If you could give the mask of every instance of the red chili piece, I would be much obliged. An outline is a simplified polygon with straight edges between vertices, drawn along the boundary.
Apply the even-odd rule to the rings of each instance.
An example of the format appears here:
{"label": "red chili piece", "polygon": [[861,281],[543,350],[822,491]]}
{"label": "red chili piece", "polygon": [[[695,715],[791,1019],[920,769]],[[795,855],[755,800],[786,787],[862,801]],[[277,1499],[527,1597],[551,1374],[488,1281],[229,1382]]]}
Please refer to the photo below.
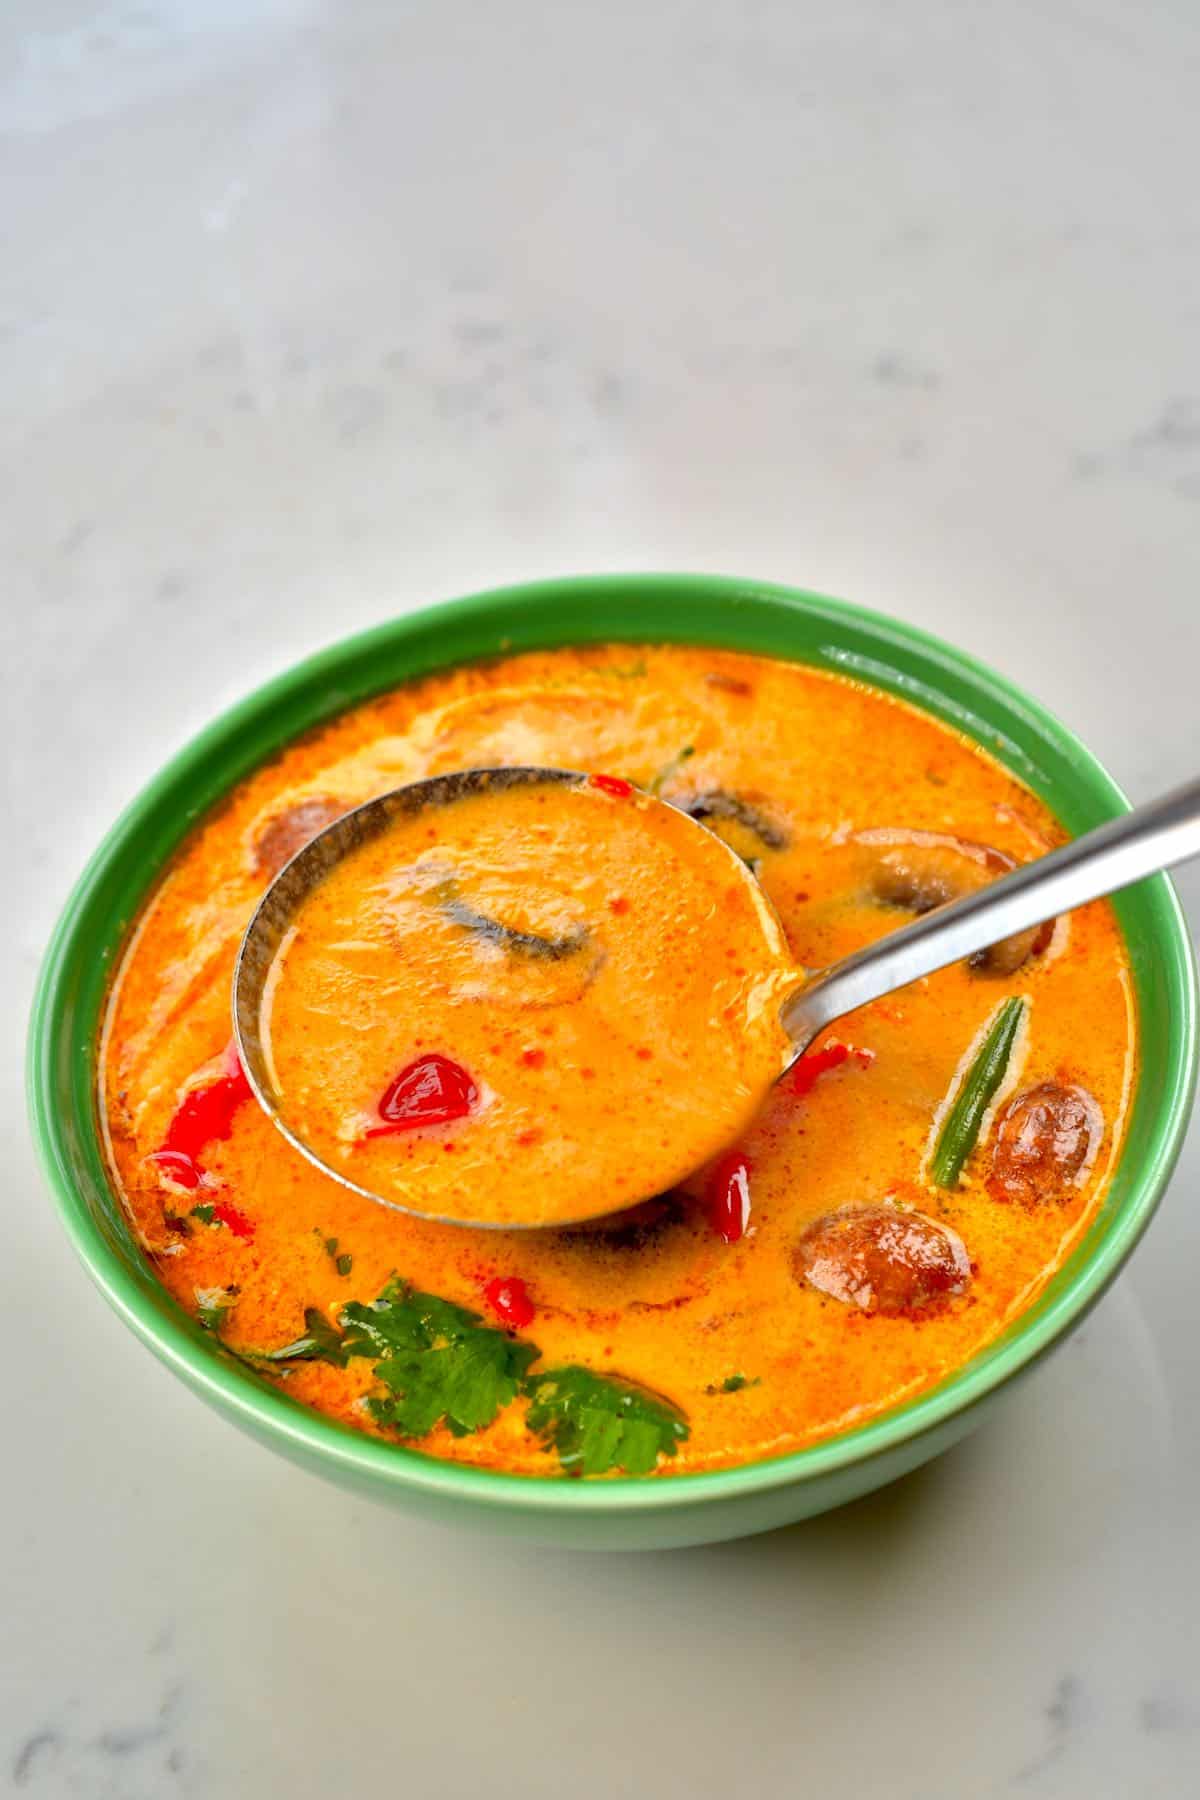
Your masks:
{"label": "red chili piece", "polygon": [[847,1061],[852,1056],[865,1067],[874,1061],[874,1052],[854,1047],[835,1041],[816,1049],[809,1050],[798,1059],[791,1072],[789,1086],[794,1095],[803,1096],[809,1093],[821,1075]]}
{"label": "red chili piece", "polygon": [[749,1222],[751,1206],[749,1181],[750,1167],[748,1160],[738,1151],[726,1153],[715,1165],[710,1176],[707,1195],[710,1221],[714,1229],[725,1242],[732,1244],[743,1237]]}
{"label": "red chili piece", "polygon": [[194,1189],[199,1185],[200,1172],[192,1158],[180,1152],[167,1150],[150,1153],[146,1160],[179,1186],[188,1189]]}
{"label": "red chili piece", "polygon": [[255,1226],[248,1216],[230,1202],[221,1200],[213,1204],[213,1218],[225,1226],[233,1236],[243,1241],[251,1241],[255,1233]]}
{"label": "red chili piece", "polygon": [[516,1278],[497,1277],[487,1283],[484,1292],[486,1301],[498,1318],[508,1326],[520,1329],[530,1324],[535,1316],[535,1309],[523,1280]]}
{"label": "red chili piece", "polygon": [[367,1131],[368,1138],[387,1135],[424,1126],[445,1124],[466,1116],[478,1101],[478,1090],[468,1071],[439,1053],[419,1059],[408,1065],[394,1078],[379,1103],[378,1112],[384,1123]]}
{"label": "red chili piece", "polygon": [[252,1092],[235,1053],[232,1070],[206,1085],[193,1089],[186,1095],[173,1116],[162,1147],[164,1151],[181,1154],[195,1161],[200,1152],[212,1141],[229,1139],[236,1111]]}
{"label": "red chili piece", "polygon": [[224,1053],[225,1072],[210,1083],[195,1088],[185,1095],[171,1120],[162,1147],[148,1159],[180,1185],[190,1189],[196,1187],[203,1171],[199,1161],[200,1153],[212,1142],[229,1138],[237,1109],[251,1096],[251,1090],[232,1042]]}
{"label": "red chili piece", "polygon": [[633,784],[624,778],[602,773],[594,773],[589,776],[589,783],[603,792],[615,798],[627,798],[633,794]]}

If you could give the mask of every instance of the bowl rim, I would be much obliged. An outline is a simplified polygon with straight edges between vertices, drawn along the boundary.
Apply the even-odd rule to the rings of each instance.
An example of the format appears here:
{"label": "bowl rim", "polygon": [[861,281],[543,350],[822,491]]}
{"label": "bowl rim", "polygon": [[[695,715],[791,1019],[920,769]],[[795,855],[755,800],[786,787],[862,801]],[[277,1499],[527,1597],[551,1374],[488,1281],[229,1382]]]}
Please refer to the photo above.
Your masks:
{"label": "bowl rim", "polygon": [[[27,1095],[34,1144],[67,1236],[95,1284],[138,1337],[189,1386],[256,1436],[348,1480],[529,1513],[613,1514],[691,1508],[818,1480],[884,1456],[943,1429],[1045,1355],[1100,1298],[1126,1262],[1152,1218],[1180,1152],[1197,1079],[1196,963],[1178,894],[1165,875],[1138,885],[1153,895],[1156,945],[1170,1002],[1169,1089],[1162,1099],[1149,1156],[1104,1238],[1049,1303],[1020,1316],[1009,1331],[940,1383],[859,1426],[788,1453],[714,1470],[586,1482],[481,1469],[376,1439],[303,1407],[190,1333],[187,1314],[154,1300],[88,1209],[74,1177],[65,1124],[57,1103],[53,1054],[73,964],[95,950],[81,929],[99,887],[129,849],[151,812],[245,725],[306,684],[431,622],[450,628],[550,600],[628,599],[630,588],[678,598],[701,593],[731,602],[750,599],[863,630],[880,649],[911,653],[986,690],[1035,726],[1080,773],[1094,798],[1115,812],[1129,809],[1124,793],[1075,733],[1009,679],[933,634],[866,608],[794,587],[722,575],[616,572],[519,583],[417,608],[326,645],[267,680],[225,710],[176,751],[126,806],[96,848],[69,895],[44,954],[31,1011],[27,1052]],[[572,630],[569,618],[553,642],[718,642],[712,638]],[[328,718],[370,697],[338,695],[334,681]],[[920,696],[899,685],[884,689],[921,706]],[[870,665],[844,671],[872,685]],[[139,894],[143,901],[162,869],[161,860]],[[997,752],[964,725],[959,728],[993,756]],[[375,693],[399,685],[385,676]]]}

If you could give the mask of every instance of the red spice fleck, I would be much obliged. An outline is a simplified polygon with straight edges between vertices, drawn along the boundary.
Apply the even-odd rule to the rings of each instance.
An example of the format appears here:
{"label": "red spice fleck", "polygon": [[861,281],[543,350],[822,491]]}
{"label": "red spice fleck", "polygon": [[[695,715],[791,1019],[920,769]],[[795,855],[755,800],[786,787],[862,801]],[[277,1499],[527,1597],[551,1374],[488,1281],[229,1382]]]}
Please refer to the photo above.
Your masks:
{"label": "red spice fleck", "polygon": [[379,1103],[378,1112],[383,1123],[367,1131],[366,1136],[371,1138],[426,1126],[445,1124],[466,1116],[478,1101],[478,1090],[468,1071],[449,1059],[436,1053],[417,1060],[403,1068],[389,1085]]}
{"label": "red spice fleck", "polygon": [[249,1217],[232,1203],[222,1200],[213,1204],[213,1218],[225,1226],[234,1237],[247,1242],[252,1240],[255,1234],[255,1226]]}
{"label": "red spice fleck", "polygon": [[720,672],[709,672],[704,678],[707,685],[735,695],[746,696],[753,692],[751,684],[743,679]]}
{"label": "red spice fleck", "polygon": [[589,783],[603,792],[615,798],[629,798],[633,792],[633,785],[627,779],[602,773],[594,773],[589,776]]}
{"label": "red spice fleck", "polygon": [[612,913],[619,916],[627,913],[630,908],[630,901],[625,895],[619,895],[612,898],[609,902],[609,906]]}
{"label": "red spice fleck", "polygon": [[487,1283],[484,1292],[487,1303],[498,1318],[506,1325],[519,1330],[530,1324],[535,1316],[535,1308],[523,1280],[516,1277],[496,1277]]}
{"label": "red spice fleck", "polygon": [[545,1062],[545,1050],[536,1047],[524,1050],[522,1054],[522,1063],[531,1068],[541,1068]]}
{"label": "red spice fleck", "polygon": [[749,1181],[750,1165],[743,1153],[735,1150],[727,1153],[716,1162],[710,1175],[707,1190],[709,1217],[713,1228],[724,1241],[731,1244],[742,1238],[749,1223],[751,1205]]}
{"label": "red spice fleck", "polygon": [[636,1049],[636,1057],[640,1060],[647,1061],[652,1059],[653,1055],[653,1051],[648,1047],[643,1046]]}
{"label": "red spice fleck", "polygon": [[803,1096],[809,1093],[821,1075],[853,1058],[862,1066],[869,1066],[875,1059],[874,1051],[858,1048],[835,1040],[818,1048],[807,1051],[797,1060],[790,1074],[789,1083],[791,1092],[797,1096]]}
{"label": "red spice fleck", "polygon": [[581,1078],[588,1080],[594,1079],[595,1075],[595,1069],[585,1066],[580,1069]]}
{"label": "red spice fleck", "polygon": [[537,1127],[525,1129],[516,1134],[515,1141],[519,1146],[528,1147],[539,1141],[541,1133]]}

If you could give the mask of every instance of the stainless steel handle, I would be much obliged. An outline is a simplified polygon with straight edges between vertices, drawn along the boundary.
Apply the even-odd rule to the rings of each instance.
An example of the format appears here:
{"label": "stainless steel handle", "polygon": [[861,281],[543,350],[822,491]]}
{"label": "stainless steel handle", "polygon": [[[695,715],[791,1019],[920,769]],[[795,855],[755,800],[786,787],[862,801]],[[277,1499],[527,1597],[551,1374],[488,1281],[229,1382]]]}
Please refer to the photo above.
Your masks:
{"label": "stainless steel handle", "polygon": [[1200,854],[1200,780],[1195,780],[1004,876],[970,895],[938,908],[817,975],[783,1004],[783,1024],[800,1051],[831,1021],[947,965],[970,956],[1010,936]]}

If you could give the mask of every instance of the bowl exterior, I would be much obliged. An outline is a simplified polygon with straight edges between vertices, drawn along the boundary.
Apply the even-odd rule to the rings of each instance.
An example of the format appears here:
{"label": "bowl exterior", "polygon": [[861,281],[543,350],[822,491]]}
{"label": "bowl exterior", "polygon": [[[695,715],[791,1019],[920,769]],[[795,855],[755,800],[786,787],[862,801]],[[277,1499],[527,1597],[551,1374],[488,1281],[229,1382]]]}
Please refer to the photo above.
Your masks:
{"label": "bowl exterior", "polygon": [[1081,744],[1035,702],[965,655],[897,621],[797,590],[714,576],[614,575],[529,584],[409,613],[321,652],[255,692],[207,728],[159,774],[119,819],[81,876],[46,952],[31,1021],[27,1081],[34,1137],[65,1227],[90,1274],[126,1322],[187,1385],[251,1435],[292,1460],[363,1494],[430,1516],[563,1545],[597,1548],[662,1548],[734,1537],[794,1522],[869,1492],[935,1456],[980,1422],[995,1400],[1083,1317],[1123,1266],[1154,1212],[1182,1143],[1196,1078],[1196,979],[1190,941],[1173,888],[1164,876],[1143,882],[1116,901],[1129,948],[1141,1033],[1141,1075],[1123,1155],[1102,1208],[1084,1240],[1034,1304],[1001,1338],[938,1388],[850,1433],[787,1456],[708,1474],[592,1482],[522,1478],[463,1468],[348,1431],[300,1407],[244,1369],[167,1298],[141,1256],[107,1181],[96,1113],[97,1038],[110,971],[144,897],[185,832],[231,785],[291,738],[376,692],[452,664],[522,649],[601,641],[705,643],[801,661],[879,687],[925,709],[985,747],[1038,793],[1075,834],[1125,808],[1121,792]]}

